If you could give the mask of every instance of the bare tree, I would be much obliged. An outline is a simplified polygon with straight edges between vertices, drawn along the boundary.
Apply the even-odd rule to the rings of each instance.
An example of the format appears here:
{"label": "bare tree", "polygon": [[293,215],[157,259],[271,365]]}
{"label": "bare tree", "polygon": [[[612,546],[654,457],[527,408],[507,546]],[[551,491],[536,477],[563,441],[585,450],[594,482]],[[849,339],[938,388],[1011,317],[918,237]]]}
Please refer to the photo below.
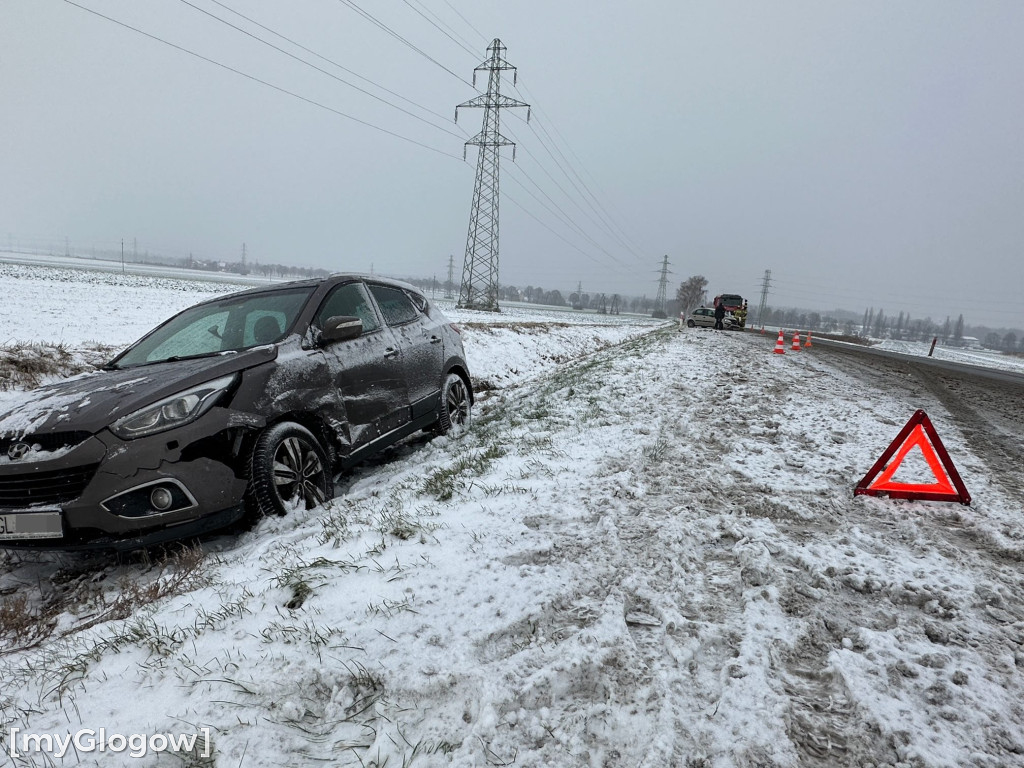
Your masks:
{"label": "bare tree", "polygon": [[680,285],[677,291],[676,298],[680,306],[680,310],[684,315],[688,315],[692,309],[696,307],[704,297],[708,281],[704,276],[700,275],[690,277]]}

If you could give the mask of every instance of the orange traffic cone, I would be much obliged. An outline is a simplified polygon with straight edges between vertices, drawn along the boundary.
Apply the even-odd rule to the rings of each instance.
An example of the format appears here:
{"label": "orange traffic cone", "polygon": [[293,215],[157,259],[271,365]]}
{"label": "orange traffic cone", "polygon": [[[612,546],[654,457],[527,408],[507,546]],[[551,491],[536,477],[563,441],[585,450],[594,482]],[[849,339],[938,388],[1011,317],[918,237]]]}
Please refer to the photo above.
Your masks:
{"label": "orange traffic cone", "polygon": [[803,345],[806,347],[812,347],[811,335],[811,331],[808,331],[806,343]]}
{"label": "orange traffic cone", "polygon": [[761,327],[760,334],[763,335],[765,334],[765,327],[762,325]]}
{"label": "orange traffic cone", "polygon": [[774,351],[775,354],[785,354],[784,332],[780,328],[779,334],[776,345]]}
{"label": "orange traffic cone", "polygon": [[800,351],[801,347],[800,342],[800,336],[798,331],[795,331],[792,342],[791,351]]}

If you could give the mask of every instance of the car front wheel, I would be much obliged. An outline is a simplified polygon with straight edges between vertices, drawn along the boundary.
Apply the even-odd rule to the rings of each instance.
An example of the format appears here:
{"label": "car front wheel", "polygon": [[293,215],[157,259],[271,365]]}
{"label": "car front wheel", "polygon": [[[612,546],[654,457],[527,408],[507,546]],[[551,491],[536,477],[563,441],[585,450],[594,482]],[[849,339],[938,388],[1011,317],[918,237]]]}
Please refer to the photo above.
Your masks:
{"label": "car front wheel", "polygon": [[691,319],[690,319],[688,320],[687,321],[687,326],[691,328],[695,327],[695,321]]}
{"label": "car front wheel", "polygon": [[254,512],[265,516],[280,515],[301,509],[310,509],[333,497],[333,482],[328,455],[315,436],[304,427],[294,422],[281,422],[265,430],[258,438],[251,457],[248,497]]}
{"label": "car front wheel", "polygon": [[442,387],[436,430],[437,434],[457,437],[465,433],[470,427],[472,418],[471,407],[471,396],[469,388],[465,382],[458,374],[449,373],[446,378]]}

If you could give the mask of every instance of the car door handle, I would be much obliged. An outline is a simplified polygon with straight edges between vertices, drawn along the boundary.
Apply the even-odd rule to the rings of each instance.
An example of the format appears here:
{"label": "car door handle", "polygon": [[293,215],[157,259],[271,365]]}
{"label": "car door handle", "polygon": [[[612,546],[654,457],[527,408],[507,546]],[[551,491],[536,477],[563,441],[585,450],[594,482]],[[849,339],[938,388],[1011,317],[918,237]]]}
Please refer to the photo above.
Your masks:
{"label": "car door handle", "polygon": [[387,358],[394,358],[398,356],[399,352],[398,350],[392,347],[390,347],[385,350],[384,357]]}
{"label": "car door handle", "polygon": [[430,337],[430,343],[432,344],[436,344],[441,342],[443,340],[438,336],[434,335]]}

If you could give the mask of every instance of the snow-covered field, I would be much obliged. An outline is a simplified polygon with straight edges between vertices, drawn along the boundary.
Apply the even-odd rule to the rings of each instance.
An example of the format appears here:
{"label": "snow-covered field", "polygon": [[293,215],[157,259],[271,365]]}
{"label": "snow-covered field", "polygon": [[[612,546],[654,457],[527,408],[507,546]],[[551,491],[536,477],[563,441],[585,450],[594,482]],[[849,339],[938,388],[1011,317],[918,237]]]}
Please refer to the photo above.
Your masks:
{"label": "snow-covered field", "polygon": [[[460,316],[469,360],[482,390],[474,428],[462,439],[414,439],[345,477],[338,497],[323,508],[263,522],[255,529],[164,561],[119,563],[50,555],[0,554],[0,747],[10,754],[12,731],[62,735],[83,728],[126,734],[210,732],[214,765],[662,767],[735,766],[1024,766],[1024,542],[1020,490],[991,474],[935,396],[896,387],[874,389],[813,350],[776,356],[760,336],[676,329],[635,319],[530,316]],[[974,498],[971,506],[852,497],[852,488],[917,408],[927,410]],[[173,766],[204,763],[179,756],[73,753],[54,764]],[[202,296],[174,286],[155,286],[130,314],[148,327],[167,314],[180,289],[183,307]],[[5,336],[52,342],[45,291]],[[39,753],[9,758],[14,766],[52,764]],[[897,479],[913,480],[924,463],[907,460]],[[96,299],[105,289],[80,285],[66,293]]]}
{"label": "snow-covered field", "polygon": [[210,282],[66,268],[0,263],[0,285],[4,294],[0,306],[0,343],[42,341],[75,345],[91,342],[122,346],[134,341],[164,319],[200,301],[233,291],[253,287],[249,285]]}

